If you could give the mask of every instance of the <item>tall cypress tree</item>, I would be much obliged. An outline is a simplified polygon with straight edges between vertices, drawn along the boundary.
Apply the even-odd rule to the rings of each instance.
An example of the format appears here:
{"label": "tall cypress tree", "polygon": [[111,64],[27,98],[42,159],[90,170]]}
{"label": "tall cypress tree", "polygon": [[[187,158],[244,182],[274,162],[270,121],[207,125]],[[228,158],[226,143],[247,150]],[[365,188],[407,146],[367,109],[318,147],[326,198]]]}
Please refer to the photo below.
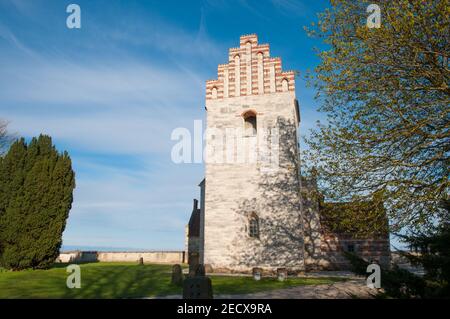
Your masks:
{"label": "tall cypress tree", "polygon": [[18,228],[21,224],[21,212],[17,206],[17,199],[23,191],[23,185],[25,176],[24,171],[25,164],[27,153],[27,146],[24,139],[21,139],[13,143],[9,151],[1,161],[0,172],[0,245],[1,249],[0,254],[0,265],[7,266],[3,263],[3,259],[8,257],[11,252],[10,248],[15,242],[16,230],[8,226],[13,225],[17,225]]}
{"label": "tall cypress tree", "polygon": [[53,263],[57,256],[62,242],[62,236],[73,199],[73,190],[75,186],[75,179],[70,158],[66,152],[60,154],[53,145],[50,137],[42,135],[37,138],[33,138],[28,146],[22,139],[13,144],[10,150],[0,164],[0,186],[5,189],[5,195],[0,198],[0,237],[3,247],[0,258],[0,262],[3,267],[16,270],[27,268],[47,268]]}

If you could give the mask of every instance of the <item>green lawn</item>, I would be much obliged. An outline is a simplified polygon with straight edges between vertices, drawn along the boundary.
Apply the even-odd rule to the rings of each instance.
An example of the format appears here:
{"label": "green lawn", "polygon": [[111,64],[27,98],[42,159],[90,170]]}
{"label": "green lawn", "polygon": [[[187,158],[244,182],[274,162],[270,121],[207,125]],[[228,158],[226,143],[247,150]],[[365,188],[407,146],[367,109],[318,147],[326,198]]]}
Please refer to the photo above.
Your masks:
{"label": "green lawn", "polygon": [[[64,264],[58,264],[50,270],[31,270],[16,272],[0,270],[0,298],[135,298],[179,294],[183,293],[181,288],[170,284],[171,265],[140,265],[128,263],[91,263],[81,265],[81,289],[70,289],[66,287],[66,279],[68,274]],[[329,284],[344,279],[338,278],[291,278],[283,282],[270,278],[265,278],[260,281],[254,281],[251,277],[211,276],[214,294],[224,294],[247,293],[303,285]]]}

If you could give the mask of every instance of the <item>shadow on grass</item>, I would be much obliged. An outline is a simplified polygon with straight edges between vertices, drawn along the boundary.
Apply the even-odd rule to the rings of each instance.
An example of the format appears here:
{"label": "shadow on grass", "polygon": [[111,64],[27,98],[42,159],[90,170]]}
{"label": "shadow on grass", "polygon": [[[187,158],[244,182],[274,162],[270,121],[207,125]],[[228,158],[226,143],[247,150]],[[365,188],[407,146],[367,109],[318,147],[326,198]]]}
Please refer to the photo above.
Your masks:
{"label": "shadow on grass", "polygon": [[0,272],[0,298],[83,298],[87,299],[108,298],[139,298],[160,295],[181,294],[181,288],[170,284],[171,265],[143,265],[120,263],[91,263],[87,264],[80,264],[81,270],[81,289],[68,289],[66,283],[68,274],[64,268],[69,264],[58,264],[48,270],[29,270],[17,272]]}
{"label": "shadow on grass", "polygon": [[138,298],[169,294],[177,294],[181,293],[180,288],[170,285],[170,273],[171,266],[163,265],[112,265],[111,264],[98,267],[89,267],[89,271],[84,271],[82,266],[82,289],[67,289],[65,294],[61,297],[66,298]]}
{"label": "shadow on grass", "polygon": [[[69,289],[66,285],[68,274],[65,268],[69,264],[58,264],[50,270],[28,270],[16,272],[0,272],[0,298],[58,298],[109,299],[140,298],[182,294],[182,288],[171,284],[171,265],[138,265],[134,263],[91,263],[89,264],[81,264],[81,289]],[[211,276],[214,294],[243,294],[275,289],[287,288],[302,285],[329,284],[346,279],[338,278],[290,278],[285,281],[281,282],[274,278],[264,278],[258,282],[249,277]]]}

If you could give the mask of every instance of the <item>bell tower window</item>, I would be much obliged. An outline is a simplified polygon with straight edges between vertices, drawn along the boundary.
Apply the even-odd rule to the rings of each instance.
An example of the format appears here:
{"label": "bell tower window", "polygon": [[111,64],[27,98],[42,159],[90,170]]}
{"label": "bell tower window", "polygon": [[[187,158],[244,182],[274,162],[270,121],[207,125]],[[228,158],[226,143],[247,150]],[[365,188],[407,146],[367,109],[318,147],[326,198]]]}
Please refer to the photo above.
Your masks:
{"label": "bell tower window", "polygon": [[245,135],[248,136],[255,136],[257,133],[257,120],[256,113],[252,111],[249,111],[244,114],[244,125]]}

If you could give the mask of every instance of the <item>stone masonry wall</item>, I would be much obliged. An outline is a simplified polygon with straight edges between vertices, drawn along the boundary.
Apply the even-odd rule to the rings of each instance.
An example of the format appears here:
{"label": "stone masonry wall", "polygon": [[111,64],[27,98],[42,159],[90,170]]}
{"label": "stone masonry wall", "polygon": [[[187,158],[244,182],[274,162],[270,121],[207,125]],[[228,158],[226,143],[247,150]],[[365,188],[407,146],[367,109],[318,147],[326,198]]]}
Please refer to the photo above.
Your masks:
{"label": "stone masonry wall", "polygon": [[184,251],[166,251],[134,252],[98,252],[94,251],[90,252],[78,251],[74,251],[70,252],[61,252],[58,258],[57,262],[70,263],[95,262],[138,262],[142,256],[144,263],[151,263],[174,264],[187,262],[187,258]]}

